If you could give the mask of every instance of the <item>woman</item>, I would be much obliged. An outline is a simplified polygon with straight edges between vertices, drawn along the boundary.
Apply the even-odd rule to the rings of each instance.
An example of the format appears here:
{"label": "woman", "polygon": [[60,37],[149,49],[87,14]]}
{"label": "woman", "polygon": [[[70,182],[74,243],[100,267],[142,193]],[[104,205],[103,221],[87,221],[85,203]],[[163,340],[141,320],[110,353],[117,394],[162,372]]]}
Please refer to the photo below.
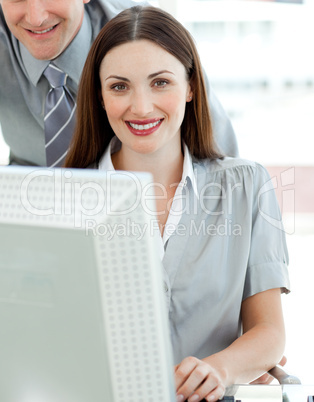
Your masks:
{"label": "woman", "polygon": [[78,122],[71,149],[67,158],[66,167],[92,167],[108,170],[148,171],[152,174],[160,233],[161,255],[166,275],[169,316],[175,363],[175,377],[178,401],[215,401],[222,397],[228,385],[252,381],[279,362],[284,349],[284,326],[281,307],[281,292],[288,293],[287,254],[279,209],[265,169],[253,162],[223,157],[215,150],[203,76],[198,54],[190,34],[170,15],[156,8],[137,6],[121,13],[103,28],[91,49],[82,75],[78,98]]}

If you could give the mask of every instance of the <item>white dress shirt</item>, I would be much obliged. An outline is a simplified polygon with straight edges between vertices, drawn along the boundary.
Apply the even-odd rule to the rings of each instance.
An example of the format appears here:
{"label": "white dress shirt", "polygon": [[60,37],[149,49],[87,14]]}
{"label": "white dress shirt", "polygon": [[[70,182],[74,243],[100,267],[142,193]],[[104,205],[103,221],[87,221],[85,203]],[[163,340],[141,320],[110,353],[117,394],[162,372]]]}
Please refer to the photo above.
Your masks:
{"label": "white dress shirt", "polygon": [[[161,236],[159,231],[159,252],[161,260],[163,259],[166,245],[170,237],[176,230],[180,221],[184,209],[183,200],[183,188],[187,185],[187,181],[190,180],[193,191],[197,199],[199,197],[196,182],[195,174],[193,169],[192,158],[186,145],[184,142],[183,147],[184,154],[183,171],[180,183],[178,184],[164,229],[163,236]],[[99,170],[111,171],[115,169],[112,162],[111,155],[116,152],[121,148],[121,143],[116,136],[114,137],[104,153],[99,163]]]}

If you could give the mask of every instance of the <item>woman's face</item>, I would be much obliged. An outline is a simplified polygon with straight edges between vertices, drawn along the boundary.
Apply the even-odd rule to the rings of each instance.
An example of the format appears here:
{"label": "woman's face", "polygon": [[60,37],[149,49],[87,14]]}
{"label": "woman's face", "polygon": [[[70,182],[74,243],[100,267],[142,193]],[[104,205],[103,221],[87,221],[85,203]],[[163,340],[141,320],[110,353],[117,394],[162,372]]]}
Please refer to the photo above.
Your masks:
{"label": "woman's face", "polygon": [[180,129],[185,113],[186,102],[191,100],[192,93],[183,64],[175,57],[153,42],[146,40],[139,40],[120,45],[109,51],[103,60],[100,69],[101,90],[103,103],[110,124],[113,130],[122,143],[122,149],[139,154],[148,154],[165,151],[169,153],[169,149],[181,146]]}

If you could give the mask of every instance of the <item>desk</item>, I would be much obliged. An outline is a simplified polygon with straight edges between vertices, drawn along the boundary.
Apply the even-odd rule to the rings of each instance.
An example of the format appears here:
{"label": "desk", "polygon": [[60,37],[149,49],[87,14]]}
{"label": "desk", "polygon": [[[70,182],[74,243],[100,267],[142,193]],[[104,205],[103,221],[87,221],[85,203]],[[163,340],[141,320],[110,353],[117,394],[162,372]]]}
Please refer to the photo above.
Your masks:
{"label": "desk", "polygon": [[[237,385],[227,388],[226,395],[222,401],[247,402],[293,402],[314,402],[314,385],[304,385],[291,384],[287,385]],[[202,402],[206,402],[204,399]]]}

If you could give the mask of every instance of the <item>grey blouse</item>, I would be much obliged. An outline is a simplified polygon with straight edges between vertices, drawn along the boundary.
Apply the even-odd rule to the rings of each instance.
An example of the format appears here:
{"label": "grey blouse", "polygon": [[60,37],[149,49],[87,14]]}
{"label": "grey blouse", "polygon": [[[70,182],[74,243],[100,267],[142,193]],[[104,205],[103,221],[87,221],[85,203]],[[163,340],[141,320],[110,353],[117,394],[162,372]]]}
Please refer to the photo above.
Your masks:
{"label": "grey blouse", "polygon": [[232,343],[241,333],[240,309],[243,300],[257,293],[274,288],[281,288],[282,292],[288,293],[289,283],[287,268],[288,256],[280,212],[271,180],[265,168],[256,163],[239,159],[227,158],[216,161],[194,161],[193,166],[198,188],[198,198],[188,182],[185,188],[183,214],[178,226],[165,245],[165,254],[163,260],[165,288],[175,364],[190,355],[203,358],[223,349]]}

